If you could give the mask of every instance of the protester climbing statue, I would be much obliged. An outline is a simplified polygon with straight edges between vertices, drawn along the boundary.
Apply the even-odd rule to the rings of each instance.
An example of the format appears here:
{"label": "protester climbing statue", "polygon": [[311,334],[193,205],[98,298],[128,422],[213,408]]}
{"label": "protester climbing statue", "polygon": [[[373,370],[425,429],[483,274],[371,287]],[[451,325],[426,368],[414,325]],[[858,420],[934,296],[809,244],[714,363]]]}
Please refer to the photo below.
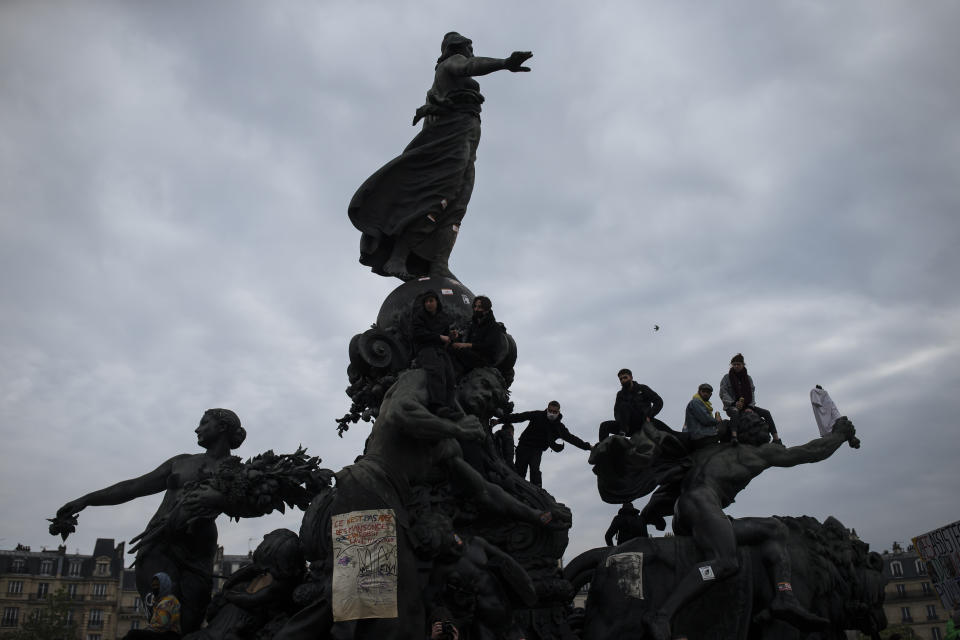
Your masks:
{"label": "protester climbing statue", "polygon": [[229,452],[244,442],[246,433],[235,413],[227,409],[210,409],[204,413],[196,430],[198,444],[206,450],[200,454],[180,454],[169,459],[147,474],[87,494],[63,505],[51,521],[50,533],[65,538],[75,530],[78,513],[87,507],[117,505],[137,498],[163,492],[163,500],[144,532],[132,540],[138,590],[145,602],[154,574],[164,572],[173,580],[175,594],[181,603],[181,627],[185,635],[200,627],[213,587],[213,565],[217,548],[216,517],[222,513],[238,518],[264,515],[287,505],[305,509],[313,497],[327,488],[332,473],[318,468],[319,458],[308,458],[302,448],[293,454],[279,455],[269,451],[244,463]]}
{"label": "protester climbing statue", "polygon": [[474,166],[481,128],[480,113],[484,99],[474,78],[502,70],[525,72],[531,70],[522,64],[533,55],[529,52],[515,52],[503,59],[474,56],[471,40],[454,31],[444,35],[432,85],[427,93],[426,103],[416,111],[413,124],[423,120],[423,128],[403,152],[367,179],[355,193],[348,210],[350,220],[362,233],[360,262],[380,275],[397,277],[404,281],[426,275],[456,279],[449,269],[448,262],[474,187]]}

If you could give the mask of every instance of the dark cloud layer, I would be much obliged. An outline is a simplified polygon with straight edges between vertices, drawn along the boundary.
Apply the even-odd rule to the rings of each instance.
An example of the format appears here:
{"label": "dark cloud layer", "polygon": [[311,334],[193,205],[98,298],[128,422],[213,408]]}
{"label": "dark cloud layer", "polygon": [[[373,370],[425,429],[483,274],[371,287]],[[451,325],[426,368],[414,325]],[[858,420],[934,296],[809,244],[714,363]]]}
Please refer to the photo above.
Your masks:
{"label": "dark cloud layer", "polygon": [[[289,2],[269,4],[4,3],[0,9],[0,353],[0,504],[5,514],[0,544],[53,545],[42,520],[70,497],[145,472],[168,457],[194,448],[193,426],[208,406],[234,407],[251,433],[239,455],[306,446],[334,469],[349,463],[361,449],[367,428],[359,426],[337,439],[333,422],[345,409],[347,340],[370,324],[392,284],[356,264],[358,235],[346,219],[346,204],[361,180],[404,147],[416,130],[408,125],[427,88],[443,32],[456,29],[470,36],[482,56],[533,49],[532,74],[493,74],[480,80],[487,99],[474,196],[452,266],[470,289],[490,295],[521,350],[513,396],[519,410],[560,399],[569,427],[588,440],[611,414],[616,370],[627,365],[665,397],[664,420],[679,428],[686,402],[702,380],[718,383],[732,354],[741,350],[789,445],[817,435],[806,394],[816,382],[825,385],[860,429],[864,447],[812,467],[773,471],[746,490],[729,511],[735,516],[781,514],[835,515],[878,549],[956,519],[954,393],[960,381],[960,298],[957,287],[960,124],[954,68],[960,49],[954,30],[960,9],[947,1],[908,7],[867,2],[687,5],[639,2],[494,4]],[[545,455],[545,486],[575,511],[568,557],[599,543],[616,506],[601,504],[582,451]],[[70,545],[88,551],[98,535],[128,539],[140,531],[158,501],[151,497],[119,508],[86,512]],[[277,525],[298,529],[298,515],[221,526],[227,552],[240,552]]]}

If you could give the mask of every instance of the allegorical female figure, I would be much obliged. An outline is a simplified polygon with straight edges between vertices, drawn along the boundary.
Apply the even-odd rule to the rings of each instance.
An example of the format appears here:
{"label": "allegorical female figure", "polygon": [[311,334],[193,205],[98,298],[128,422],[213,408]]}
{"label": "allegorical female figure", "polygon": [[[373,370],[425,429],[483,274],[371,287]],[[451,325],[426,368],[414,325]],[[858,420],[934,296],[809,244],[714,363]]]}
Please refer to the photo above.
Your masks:
{"label": "allegorical female figure", "polygon": [[474,165],[480,137],[480,114],[483,98],[474,77],[502,70],[517,72],[530,71],[522,64],[533,55],[529,52],[514,52],[506,59],[473,56],[472,40],[451,31],[444,36],[432,86],[428,91],[426,104],[417,109],[413,124],[424,121],[422,130],[399,156],[390,161],[364,182],[354,195],[348,210],[351,222],[362,232],[360,261],[378,274],[408,280],[418,276],[454,277],[448,266],[448,260],[469,202],[474,184]]}
{"label": "allegorical female figure", "polygon": [[[216,516],[192,519],[176,516],[175,511],[181,508],[183,494],[192,486],[215,475],[221,462],[230,456],[231,449],[239,447],[247,435],[236,414],[228,409],[212,409],[205,412],[196,430],[198,444],[205,449],[204,453],[176,455],[152,471],[140,477],[122,481],[104,489],[98,490],[66,503],[57,512],[58,519],[68,519],[89,506],[118,505],[137,498],[164,492],[164,498],[146,530],[156,529],[164,533],[142,542],[137,552],[135,565],[138,590],[144,598],[150,592],[152,576],[160,572],[168,574],[174,585],[174,592],[181,604],[181,626],[184,634],[200,627],[213,587],[213,565],[217,548]],[[189,521],[186,525],[165,524]]]}

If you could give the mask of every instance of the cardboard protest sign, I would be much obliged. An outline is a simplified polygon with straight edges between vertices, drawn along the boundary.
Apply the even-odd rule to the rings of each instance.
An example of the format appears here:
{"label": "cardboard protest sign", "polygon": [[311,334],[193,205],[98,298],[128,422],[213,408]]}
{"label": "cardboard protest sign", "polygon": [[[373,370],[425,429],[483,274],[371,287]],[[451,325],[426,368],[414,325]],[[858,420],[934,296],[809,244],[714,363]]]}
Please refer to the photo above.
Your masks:
{"label": "cardboard protest sign", "polygon": [[397,618],[397,596],[398,564],[397,535],[395,515],[393,509],[376,509],[337,514],[331,518],[334,566],[332,580],[332,602],[334,621],[343,621],[370,618]]}

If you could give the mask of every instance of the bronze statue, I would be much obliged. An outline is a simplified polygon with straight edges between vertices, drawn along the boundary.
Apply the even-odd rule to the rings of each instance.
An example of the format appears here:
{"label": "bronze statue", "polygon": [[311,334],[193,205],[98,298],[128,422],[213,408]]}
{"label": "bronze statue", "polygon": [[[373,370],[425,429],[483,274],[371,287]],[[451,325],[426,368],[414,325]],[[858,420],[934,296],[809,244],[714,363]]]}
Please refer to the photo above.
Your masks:
{"label": "bronze statue", "polygon": [[[464,529],[460,522],[475,524],[497,523],[492,535],[524,545],[528,552],[545,548],[559,552],[540,573],[557,572],[557,560],[565,545],[570,522],[570,512],[515,474],[494,454],[492,440],[482,422],[507,398],[503,377],[495,368],[476,368],[463,378],[458,389],[458,405],[467,414],[454,421],[429,412],[425,373],[421,368],[403,371],[385,394],[362,457],[336,474],[336,487],[309,506],[300,531],[314,586],[312,601],[286,624],[276,637],[285,640],[301,640],[331,631],[333,637],[382,638],[417,638],[426,611],[421,596],[422,565],[418,563],[411,531],[422,517],[442,507],[465,535],[480,535],[491,545],[504,547],[484,531]],[[334,516],[355,511],[392,509],[397,523],[397,616],[333,621],[329,575],[333,570],[331,522]]]}
{"label": "bronze statue", "polygon": [[[268,636],[280,620],[284,620],[296,606],[292,597],[293,591],[303,580],[306,566],[299,544],[298,535],[286,529],[278,529],[266,535],[253,553],[252,562],[235,571],[224,584],[221,590],[214,598],[207,612],[207,626],[190,634],[185,640],[232,640]],[[266,626],[267,633],[262,632]]]}
{"label": "bronze statue", "polygon": [[[122,481],[107,488],[92,492],[65,504],[57,512],[57,517],[51,527],[51,534],[61,533],[65,538],[76,521],[74,516],[87,507],[117,505],[137,498],[164,492],[163,499],[150,525],[162,521],[176,507],[188,485],[214,475],[220,462],[230,457],[230,450],[241,445],[247,435],[236,414],[228,409],[211,409],[204,413],[196,430],[198,444],[206,450],[200,454],[180,454],[169,459],[152,471],[140,477]],[[137,587],[143,598],[150,590],[150,580],[155,573],[164,572],[170,576],[177,588],[176,595],[181,603],[181,624],[184,634],[200,628],[213,587],[212,570],[217,547],[217,530],[214,517],[193,521],[186,528],[166,531],[164,535],[140,546],[135,562]],[[64,527],[65,521],[73,524]]]}
{"label": "bronze statue", "polygon": [[[754,546],[758,549],[767,568],[774,593],[768,608],[772,615],[800,629],[817,629],[829,621],[806,610],[795,596],[792,583],[790,558],[784,543],[787,536],[787,528],[777,518],[728,518],[723,511],[752,479],[770,467],[787,467],[824,460],[831,455],[845,442],[853,442],[855,431],[853,424],[845,418],[837,421],[833,433],[803,445],[787,448],[770,443],[770,435],[765,422],[759,419],[749,420],[745,416],[740,425],[738,442],[723,443],[695,450],[691,454],[692,464],[682,480],[681,491],[674,508],[674,531],[680,536],[690,536],[706,559],[690,568],[674,587],[670,595],[644,622],[651,637],[657,640],[670,638],[670,620],[679,609],[717,581],[736,575],[740,568],[737,553],[737,543]],[[657,437],[652,426],[645,426],[648,437]]]}
{"label": "bronze statue", "polygon": [[[483,441],[488,434],[476,415],[466,414],[455,421],[437,416],[428,410],[426,375],[423,369],[414,369],[401,374],[385,396],[362,457],[357,464],[346,468],[339,474],[360,474],[364,477],[370,477],[365,467],[375,468],[392,479],[396,485],[403,481],[413,484],[425,482],[438,470],[443,470],[444,476],[487,509],[535,525],[548,523],[552,517],[551,512],[539,511],[519,501],[497,485],[490,482],[465,460],[461,444]],[[460,395],[468,412],[483,411],[482,406],[490,400],[498,385],[488,379],[494,370],[476,370],[464,383],[470,390]]]}
{"label": "bronze statue", "polygon": [[[712,587],[684,605],[675,616],[672,626],[674,637],[720,637],[731,640],[798,640],[802,638],[845,638],[844,629],[856,629],[874,639],[887,624],[883,609],[884,578],[882,557],[856,538],[834,517],[827,518],[822,524],[811,517],[774,517],[785,529],[784,545],[793,565],[793,581],[800,604],[815,615],[829,620],[829,628],[812,633],[800,631],[772,614],[770,607],[777,592],[770,587],[761,548],[741,544],[736,551],[741,569],[727,580],[712,580]],[[564,574],[576,588],[591,584],[581,637],[587,639],[634,637],[644,628],[643,620],[664,601],[682,578],[699,565],[700,552],[690,537],[634,539],[620,546],[595,548],[578,555],[565,566]]]}
{"label": "bronze statue", "polygon": [[243,462],[229,452],[242,444],[246,434],[236,414],[228,409],[210,409],[204,413],[196,430],[198,444],[206,450],[201,454],[183,454],[174,456],[149,473],[85,495],[62,506],[51,521],[50,533],[65,538],[76,529],[76,515],[86,507],[122,504],[139,497],[165,492],[160,506],[142,534],[131,540],[134,544],[137,587],[143,597],[149,592],[151,576],[159,572],[168,573],[175,585],[175,594],[181,602],[181,624],[184,635],[200,627],[212,590],[212,570],[217,547],[216,517],[223,513],[235,518],[260,516],[292,505],[305,510],[314,496],[328,489],[332,471],[318,468],[319,458],[307,456],[303,448],[292,454],[279,455],[269,451]]}
{"label": "bronze statue", "polygon": [[407,280],[425,275],[454,278],[447,264],[473,189],[476,152],[480,139],[480,110],[484,99],[474,78],[497,71],[526,72],[530,70],[522,64],[533,55],[529,52],[515,52],[503,59],[474,56],[471,40],[455,32],[444,35],[432,85],[428,92],[426,104],[417,110],[413,125],[424,119],[423,129],[397,158],[393,159],[364,182],[354,195],[348,209],[350,220],[362,233],[360,262],[379,274]]}
{"label": "bronze statue", "polygon": [[483,638],[508,637],[510,633],[521,633],[515,622],[514,603],[531,607],[537,602],[537,594],[533,582],[522,566],[512,557],[480,536],[462,535],[454,531],[451,520],[440,513],[428,513],[419,518],[413,530],[418,556],[433,563],[424,596],[428,609],[442,608],[452,613],[460,628],[472,631],[468,637]]}

